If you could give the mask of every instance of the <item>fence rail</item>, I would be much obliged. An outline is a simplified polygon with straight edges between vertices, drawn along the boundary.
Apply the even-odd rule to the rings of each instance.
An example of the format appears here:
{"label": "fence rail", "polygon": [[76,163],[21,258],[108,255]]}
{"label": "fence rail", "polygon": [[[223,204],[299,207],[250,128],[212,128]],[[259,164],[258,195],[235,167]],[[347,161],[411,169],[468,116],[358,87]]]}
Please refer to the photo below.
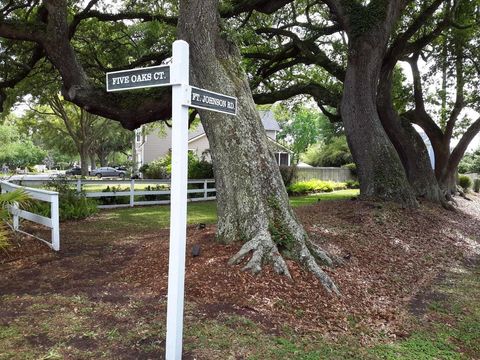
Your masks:
{"label": "fence rail", "polygon": [[[6,193],[14,191],[18,189],[22,189],[33,199],[51,203],[51,216],[50,218],[30,212],[15,205],[9,207],[9,211],[12,215],[13,219],[13,223],[11,226],[13,230],[33,237],[45,243],[55,251],[60,251],[60,237],[59,214],[59,197],[57,192],[38,189],[13,184],[7,181],[0,181],[1,192]],[[45,226],[51,229],[51,240],[49,241],[20,229],[20,219],[28,220]]]}
{"label": "fence rail", "polygon": [[[120,204],[101,204],[97,206],[102,209],[151,205],[170,204],[170,199],[154,200],[138,200],[138,197],[153,196],[162,196],[169,198],[171,193],[170,188],[170,179],[142,179],[122,180],[108,179],[96,180],[75,179],[64,181],[75,187],[78,193],[84,192],[87,198],[101,199],[109,198],[128,197],[128,203]],[[188,202],[216,200],[216,187],[210,187],[216,181],[212,179],[201,179],[197,180],[189,180],[187,185],[191,188],[186,192],[189,194]],[[55,179],[49,181],[45,180],[17,180],[18,184],[34,186],[43,186]],[[94,185],[111,186],[120,187],[120,191],[92,191],[88,191],[88,186],[96,186]],[[135,189],[135,185],[145,185],[162,186],[162,189],[152,189],[148,190],[142,189]]]}

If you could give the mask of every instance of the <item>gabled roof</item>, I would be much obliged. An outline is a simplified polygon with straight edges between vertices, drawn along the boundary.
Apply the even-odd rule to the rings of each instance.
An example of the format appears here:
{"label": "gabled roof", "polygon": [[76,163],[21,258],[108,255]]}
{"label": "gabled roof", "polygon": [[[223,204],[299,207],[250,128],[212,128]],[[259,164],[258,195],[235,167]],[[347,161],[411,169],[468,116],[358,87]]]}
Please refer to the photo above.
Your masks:
{"label": "gabled roof", "polygon": [[[269,110],[260,110],[259,113],[263,125],[266,131],[281,131],[280,127],[274,116],[273,112]],[[200,123],[195,129],[189,131],[189,141],[202,137],[205,133],[203,127]]]}
{"label": "gabled roof", "polygon": [[281,131],[281,129],[278,123],[275,118],[274,113],[270,110],[260,110],[259,113],[263,125],[265,129],[266,130],[277,131]]}

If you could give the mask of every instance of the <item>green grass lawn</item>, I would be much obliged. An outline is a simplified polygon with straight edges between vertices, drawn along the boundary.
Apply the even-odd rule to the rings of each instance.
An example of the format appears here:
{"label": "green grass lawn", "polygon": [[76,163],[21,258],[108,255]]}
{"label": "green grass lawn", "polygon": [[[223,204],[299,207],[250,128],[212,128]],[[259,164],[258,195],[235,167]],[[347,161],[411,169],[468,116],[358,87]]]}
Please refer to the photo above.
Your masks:
{"label": "green grass lawn", "polygon": [[[127,228],[134,224],[139,229],[148,230],[161,228],[165,228],[169,226],[170,209],[169,205],[161,205],[159,206],[151,206],[128,208],[102,211],[99,220],[94,225],[107,230],[114,230],[118,231],[123,228]],[[188,224],[209,223],[214,223],[217,221],[216,206],[216,202],[212,201],[206,202],[189,202],[187,209]],[[359,190],[343,190],[334,192],[294,197],[290,197],[290,202],[293,207],[303,206],[315,204],[319,201],[332,200],[343,200],[358,196]]]}

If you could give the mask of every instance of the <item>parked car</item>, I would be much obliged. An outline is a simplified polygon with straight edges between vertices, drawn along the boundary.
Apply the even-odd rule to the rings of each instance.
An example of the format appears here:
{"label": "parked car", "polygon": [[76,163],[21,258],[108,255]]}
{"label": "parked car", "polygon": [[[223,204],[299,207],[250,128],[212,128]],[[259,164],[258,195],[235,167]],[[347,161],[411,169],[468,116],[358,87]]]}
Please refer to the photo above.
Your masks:
{"label": "parked car", "polygon": [[66,170],[65,174],[68,175],[81,175],[81,168],[76,166],[71,168],[67,170]]}
{"label": "parked car", "polygon": [[122,170],[118,170],[112,167],[100,167],[90,171],[90,176],[95,176],[99,178],[106,177],[118,177],[123,178],[126,176],[126,172]]}

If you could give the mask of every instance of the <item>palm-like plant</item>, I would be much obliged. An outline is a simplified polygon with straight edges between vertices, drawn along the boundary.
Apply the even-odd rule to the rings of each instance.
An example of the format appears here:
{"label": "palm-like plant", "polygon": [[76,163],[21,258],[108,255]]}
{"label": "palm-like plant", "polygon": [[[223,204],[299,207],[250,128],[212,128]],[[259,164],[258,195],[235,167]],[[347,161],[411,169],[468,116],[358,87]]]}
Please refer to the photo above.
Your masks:
{"label": "palm-like plant", "polygon": [[28,205],[31,199],[29,195],[23,189],[19,189],[14,191],[0,194],[0,249],[8,246],[7,236],[8,234],[8,229],[5,224],[10,217],[8,209],[9,206],[16,204],[20,207],[24,207]]}

